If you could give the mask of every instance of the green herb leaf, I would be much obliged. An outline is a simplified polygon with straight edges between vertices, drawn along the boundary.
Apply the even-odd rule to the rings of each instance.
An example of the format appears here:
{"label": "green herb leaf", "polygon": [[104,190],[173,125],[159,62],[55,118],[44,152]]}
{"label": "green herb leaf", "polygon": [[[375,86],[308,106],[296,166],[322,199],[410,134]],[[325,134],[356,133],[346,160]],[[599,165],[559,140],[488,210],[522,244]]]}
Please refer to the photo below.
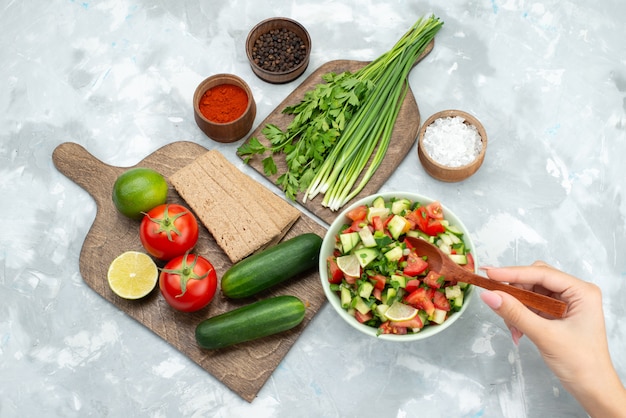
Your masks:
{"label": "green herb leaf", "polygon": [[271,176],[277,173],[277,168],[274,160],[272,156],[270,156],[262,160],[264,172],[266,176]]}
{"label": "green herb leaf", "polygon": [[237,149],[237,153],[242,156],[246,155],[263,154],[267,149],[256,137],[252,137],[247,143],[242,145]]}

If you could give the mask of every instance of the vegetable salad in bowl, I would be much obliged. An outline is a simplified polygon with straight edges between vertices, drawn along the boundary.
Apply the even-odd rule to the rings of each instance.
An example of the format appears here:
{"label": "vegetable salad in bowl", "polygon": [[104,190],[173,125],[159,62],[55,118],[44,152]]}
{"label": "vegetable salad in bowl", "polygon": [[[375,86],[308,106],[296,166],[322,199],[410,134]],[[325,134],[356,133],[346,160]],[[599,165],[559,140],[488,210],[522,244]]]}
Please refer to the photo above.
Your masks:
{"label": "vegetable salad in bowl", "polygon": [[466,228],[458,218],[438,201],[414,193],[392,192],[370,196],[357,201],[344,210],[331,225],[324,239],[320,255],[320,276],[326,296],[339,315],[351,325],[364,333],[384,339],[401,341],[422,339],[440,332],[458,319],[467,306],[472,294],[472,286],[450,280],[429,268],[428,259],[419,255],[404,238],[408,236],[425,239],[436,245],[461,266],[475,273],[474,248]]}

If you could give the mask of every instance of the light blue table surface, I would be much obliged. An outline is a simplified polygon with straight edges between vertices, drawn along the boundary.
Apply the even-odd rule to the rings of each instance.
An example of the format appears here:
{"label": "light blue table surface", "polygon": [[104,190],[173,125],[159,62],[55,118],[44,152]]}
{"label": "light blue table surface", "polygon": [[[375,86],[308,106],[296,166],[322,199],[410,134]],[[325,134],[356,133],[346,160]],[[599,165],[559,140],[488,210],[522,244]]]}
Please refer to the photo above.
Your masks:
{"label": "light blue table surface", "polygon": [[[251,404],[245,401],[168,344],[99,296],[85,284],[79,272],[79,251],[97,212],[93,198],[54,168],[50,154],[63,141],[77,142],[108,165],[131,166],[167,143],[185,140],[218,150],[249,175],[272,187],[234,154],[240,142],[224,145],[210,140],[194,124],[191,97],[198,82],[214,73],[234,73],[248,81],[258,105],[255,127],[312,71],[332,59],[371,60],[386,51],[419,17],[433,13],[444,21],[433,52],[410,73],[410,82],[423,119],[442,109],[459,108],[479,117],[490,137],[486,160],[477,174],[462,183],[441,183],[424,173],[414,147],[381,191],[410,190],[439,199],[463,219],[475,243],[480,265],[528,264],[539,258],[602,287],[611,352],[620,376],[626,380],[626,310],[625,203],[626,110],[626,3],[616,0],[366,1],[156,1],[109,0],[103,1],[3,1],[0,8],[0,220],[0,417],[477,417],[582,417],[586,414],[547,369],[534,346],[526,339],[515,347],[505,326],[477,297],[456,326],[427,342],[396,345],[366,337],[340,321],[328,304],[322,308]],[[281,86],[264,83],[251,72],[244,50],[245,35],[258,22],[272,16],[288,16],[303,23],[313,39],[312,62],[301,79]]]}

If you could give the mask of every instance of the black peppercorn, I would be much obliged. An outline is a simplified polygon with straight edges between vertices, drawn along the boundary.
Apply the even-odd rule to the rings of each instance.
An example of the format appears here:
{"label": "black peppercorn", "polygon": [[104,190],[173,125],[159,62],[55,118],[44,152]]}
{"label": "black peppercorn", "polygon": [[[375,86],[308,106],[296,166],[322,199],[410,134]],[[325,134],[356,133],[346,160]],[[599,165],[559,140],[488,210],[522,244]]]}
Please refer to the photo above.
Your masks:
{"label": "black peppercorn", "polygon": [[301,63],[303,58],[306,54],[306,46],[301,38],[294,32],[284,28],[272,30],[259,36],[252,49],[252,55],[253,61],[263,69],[272,72],[285,72],[291,70]]}

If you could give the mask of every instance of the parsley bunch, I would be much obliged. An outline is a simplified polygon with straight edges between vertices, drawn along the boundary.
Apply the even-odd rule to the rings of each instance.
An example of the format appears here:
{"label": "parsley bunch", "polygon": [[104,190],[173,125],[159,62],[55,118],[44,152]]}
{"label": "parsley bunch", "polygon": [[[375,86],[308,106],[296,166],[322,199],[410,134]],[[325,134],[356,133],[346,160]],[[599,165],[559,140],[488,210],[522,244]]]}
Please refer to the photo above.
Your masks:
{"label": "parsley bunch", "polygon": [[269,151],[270,155],[263,159],[264,173],[268,176],[276,174],[277,170],[273,155],[279,153],[285,154],[288,170],[279,176],[277,183],[284,191],[288,198],[295,200],[297,194],[307,188],[353,114],[360,105],[362,100],[374,87],[370,80],[360,80],[349,72],[337,73],[328,73],[322,77],[325,82],[306,92],[300,103],[284,108],[283,113],[296,115],[285,131],[273,124],[267,124],[261,132],[271,144],[268,148],[256,138],[252,138],[245,144],[238,148],[239,155],[246,156],[246,164],[253,154],[263,154]]}

